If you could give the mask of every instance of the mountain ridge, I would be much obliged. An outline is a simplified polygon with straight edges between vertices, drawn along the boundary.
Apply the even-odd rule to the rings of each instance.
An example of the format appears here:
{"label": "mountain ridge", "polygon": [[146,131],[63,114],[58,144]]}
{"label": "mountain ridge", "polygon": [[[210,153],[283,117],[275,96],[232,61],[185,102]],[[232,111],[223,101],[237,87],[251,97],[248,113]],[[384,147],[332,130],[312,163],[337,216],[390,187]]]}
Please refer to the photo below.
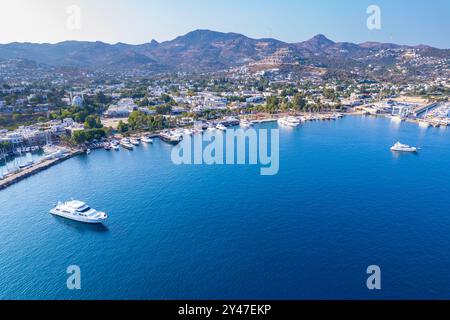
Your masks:
{"label": "mountain ridge", "polygon": [[358,44],[347,42],[334,42],[321,33],[308,40],[295,43],[289,43],[271,38],[254,39],[238,33],[230,32],[226,33],[202,29],[197,29],[168,41],[160,42],[153,40],[148,43],[135,45],[123,43],[110,44],[100,41],[96,42],[69,40],[53,44],[46,43],[40,44],[15,42],[7,44],[0,44],[0,59],[23,59],[57,67],[78,67],[96,70],[107,70],[124,71],[143,68],[148,70],[185,71],[215,71],[262,61],[282,61],[295,59],[302,63],[332,67],[336,65],[342,65],[345,61],[357,63],[361,61],[369,62],[378,60],[369,58],[387,50],[407,49],[416,50],[432,56],[450,57],[450,50],[435,48],[426,45],[408,46],[389,43],[372,42],[368,41]]}

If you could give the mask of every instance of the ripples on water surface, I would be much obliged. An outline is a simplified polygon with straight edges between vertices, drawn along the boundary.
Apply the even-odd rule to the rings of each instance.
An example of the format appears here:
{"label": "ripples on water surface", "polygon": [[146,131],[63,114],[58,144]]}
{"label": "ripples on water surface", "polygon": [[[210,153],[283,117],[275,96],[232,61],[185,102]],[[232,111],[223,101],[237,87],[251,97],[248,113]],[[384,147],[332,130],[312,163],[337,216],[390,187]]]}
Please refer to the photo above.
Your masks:
{"label": "ripples on water surface", "polygon": [[[0,192],[0,298],[53,299],[248,299],[409,298],[450,298],[450,211],[450,133],[449,129],[421,128],[416,125],[366,117],[348,117],[336,122],[310,122],[296,129],[281,129],[280,172],[275,176],[259,176],[259,166],[174,166],[170,159],[171,147],[156,140],[154,145],[140,147],[134,151],[106,152],[102,150],[71,159]],[[88,226],[50,216],[47,211],[58,201],[72,198],[85,200],[96,209],[108,211],[110,218],[106,226]],[[373,293],[366,289],[366,267],[373,264],[382,267],[382,291]],[[75,292],[66,289],[66,268],[73,264],[81,266],[82,290]],[[419,154],[393,155],[388,148],[398,140],[423,148]],[[277,124],[263,124],[266,129]]]}

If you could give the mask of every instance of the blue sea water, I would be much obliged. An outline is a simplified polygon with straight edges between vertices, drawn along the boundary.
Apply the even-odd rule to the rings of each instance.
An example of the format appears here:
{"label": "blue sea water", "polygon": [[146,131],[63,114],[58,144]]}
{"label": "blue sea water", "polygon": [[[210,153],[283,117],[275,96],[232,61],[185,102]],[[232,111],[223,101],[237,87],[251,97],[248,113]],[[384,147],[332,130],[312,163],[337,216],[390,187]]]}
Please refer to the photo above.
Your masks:
{"label": "blue sea water", "polygon": [[[0,298],[5,299],[383,299],[450,298],[450,130],[445,128],[422,128],[410,123],[394,123],[387,119],[368,117],[348,117],[334,122],[309,122],[295,129],[280,129],[280,172],[274,176],[261,176],[259,166],[175,166],[171,161],[171,146],[159,141],[132,151],[108,152],[101,150],[71,159],[0,192]],[[106,226],[89,226],[51,216],[47,211],[58,201],[72,198],[85,200],[95,208],[110,213]],[[371,265],[380,265],[382,272],[382,291],[368,291],[366,268]],[[71,265],[80,265],[82,290],[68,291],[66,268]],[[398,140],[422,148],[419,154],[392,154],[388,148]],[[274,123],[259,126],[263,128],[276,128]]]}

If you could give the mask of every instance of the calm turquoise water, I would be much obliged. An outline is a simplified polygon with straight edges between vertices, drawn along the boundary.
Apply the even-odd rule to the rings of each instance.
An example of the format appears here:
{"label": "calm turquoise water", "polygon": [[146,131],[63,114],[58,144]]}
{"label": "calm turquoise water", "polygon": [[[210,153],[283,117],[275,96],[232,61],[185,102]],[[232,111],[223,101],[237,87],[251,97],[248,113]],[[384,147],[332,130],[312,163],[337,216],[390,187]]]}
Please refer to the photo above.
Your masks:
{"label": "calm turquoise water", "polygon": [[[348,117],[336,122],[310,122],[296,129],[282,129],[280,135],[280,173],[275,176],[260,176],[259,166],[174,166],[170,159],[171,146],[158,141],[149,147],[142,146],[134,151],[106,152],[102,150],[72,159],[0,192],[0,299],[245,299],[450,298],[450,129],[422,129],[412,123],[395,124],[386,119],[366,117]],[[57,201],[71,198],[83,199],[96,208],[109,212],[110,219],[105,227],[87,226],[51,216],[48,211]],[[372,293],[366,289],[366,267],[373,264],[382,267],[382,291]],[[82,274],[82,290],[74,292],[66,288],[66,267],[79,264]],[[420,154],[393,155],[388,148],[398,140],[422,147]],[[276,124],[264,124],[264,128],[276,127]]]}

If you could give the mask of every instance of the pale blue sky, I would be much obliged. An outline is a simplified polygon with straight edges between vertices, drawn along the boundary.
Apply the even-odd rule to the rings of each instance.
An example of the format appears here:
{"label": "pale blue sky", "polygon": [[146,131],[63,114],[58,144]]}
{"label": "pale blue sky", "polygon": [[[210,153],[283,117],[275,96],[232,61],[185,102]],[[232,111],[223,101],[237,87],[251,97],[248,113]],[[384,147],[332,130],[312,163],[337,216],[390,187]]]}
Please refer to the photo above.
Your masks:
{"label": "pale blue sky", "polygon": [[[336,41],[362,42],[369,41],[393,42],[401,44],[426,44],[444,48],[450,48],[450,0],[445,0],[1,0],[0,8],[0,43],[18,42],[57,42],[65,40],[98,40],[111,43],[122,42],[134,44],[148,42],[152,39],[160,41],[168,40],[196,29],[208,29],[226,32],[238,32],[254,38],[271,37],[290,42],[299,42],[321,33]],[[381,8],[382,29],[370,31],[366,26],[367,15],[366,8],[373,3]],[[66,27],[68,15],[65,10],[71,5],[78,5],[81,9],[81,30],[72,30]]]}

